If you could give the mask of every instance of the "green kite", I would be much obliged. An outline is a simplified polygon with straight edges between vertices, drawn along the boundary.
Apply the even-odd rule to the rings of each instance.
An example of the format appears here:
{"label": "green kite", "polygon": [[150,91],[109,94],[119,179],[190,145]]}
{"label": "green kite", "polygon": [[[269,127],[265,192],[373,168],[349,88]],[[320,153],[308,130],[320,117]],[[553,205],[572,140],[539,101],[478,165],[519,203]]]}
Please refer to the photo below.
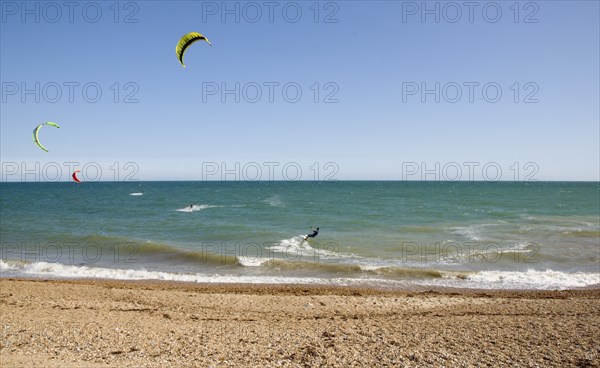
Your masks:
{"label": "green kite", "polygon": [[57,124],[52,122],[47,122],[37,126],[33,131],[33,139],[37,146],[43,150],[47,152],[48,152],[48,149],[47,149],[43,146],[39,140],[39,130],[40,130],[42,126],[47,125],[54,126],[52,127],[60,128],[61,127]]}

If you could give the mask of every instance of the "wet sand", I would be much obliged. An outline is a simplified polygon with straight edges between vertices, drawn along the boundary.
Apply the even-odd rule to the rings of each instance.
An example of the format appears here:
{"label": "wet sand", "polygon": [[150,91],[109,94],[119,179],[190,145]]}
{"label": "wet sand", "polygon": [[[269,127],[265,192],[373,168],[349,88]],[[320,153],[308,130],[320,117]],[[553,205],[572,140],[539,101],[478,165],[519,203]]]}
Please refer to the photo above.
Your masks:
{"label": "wet sand", "polygon": [[0,367],[126,367],[283,366],[288,367],[347,366],[549,366],[600,367],[600,289],[568,291],[514,291],[424,290],[392,291],[338,287],[251,285],[205,285],[165,282],[134,282],[83,280],[58,281],[0,279]]}

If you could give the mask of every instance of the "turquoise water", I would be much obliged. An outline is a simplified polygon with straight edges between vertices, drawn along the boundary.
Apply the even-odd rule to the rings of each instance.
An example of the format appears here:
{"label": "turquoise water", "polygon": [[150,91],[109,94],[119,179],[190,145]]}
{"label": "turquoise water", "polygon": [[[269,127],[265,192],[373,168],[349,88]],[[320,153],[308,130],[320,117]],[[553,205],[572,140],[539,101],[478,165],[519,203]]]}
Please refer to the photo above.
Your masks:
{"label": "turquoise water", "polygon": [[[92,183],[0,183],[0,235],[2,276],[61,277],[97,277],[127,279],[162,279],[200,282],[362,284],[397,287],[413,284],[486,288],[570,288],[600,284],[600,183],[518,182],[158,182],[122,183],[96,182]],[[300,235],[310,232],[311,226],[320,227],[320,235],[306,243]]]}

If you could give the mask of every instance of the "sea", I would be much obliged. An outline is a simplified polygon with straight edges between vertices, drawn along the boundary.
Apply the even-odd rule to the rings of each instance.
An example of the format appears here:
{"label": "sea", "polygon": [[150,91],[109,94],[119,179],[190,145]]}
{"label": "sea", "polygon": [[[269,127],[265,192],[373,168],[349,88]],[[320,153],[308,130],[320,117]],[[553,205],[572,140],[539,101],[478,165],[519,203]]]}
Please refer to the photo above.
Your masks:
{"label": "sea", "polygon": [[[179,182],[118,182],[0,183],[0,278],[163,280],[203,283],[340,285],[385,288],[445,287],[481,289],[569,289],[600,287],[600,182],[435,182],[353,181]],[[306,241],[302,237],[318,226],[319,235]]]}

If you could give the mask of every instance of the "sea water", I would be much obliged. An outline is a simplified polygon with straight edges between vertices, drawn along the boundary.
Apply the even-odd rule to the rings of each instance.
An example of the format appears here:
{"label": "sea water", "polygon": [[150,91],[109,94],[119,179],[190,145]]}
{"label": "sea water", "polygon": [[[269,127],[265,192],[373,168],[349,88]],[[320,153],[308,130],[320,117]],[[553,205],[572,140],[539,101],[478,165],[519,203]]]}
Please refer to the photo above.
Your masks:
{"label": "sea water", "polygon": [[[600,184],[596,182],[398,182],[358,181],[286,182],[184,182],[0,183],[0,276],[6,277],[148,279],[227,283],[295,283],[333,285],[366,285],[380,287],[439,286],[494,289],[562,289],[600,285]],[[311,232],[311,227],[320,228],[318,237],[305,241],[302,236]]]}

